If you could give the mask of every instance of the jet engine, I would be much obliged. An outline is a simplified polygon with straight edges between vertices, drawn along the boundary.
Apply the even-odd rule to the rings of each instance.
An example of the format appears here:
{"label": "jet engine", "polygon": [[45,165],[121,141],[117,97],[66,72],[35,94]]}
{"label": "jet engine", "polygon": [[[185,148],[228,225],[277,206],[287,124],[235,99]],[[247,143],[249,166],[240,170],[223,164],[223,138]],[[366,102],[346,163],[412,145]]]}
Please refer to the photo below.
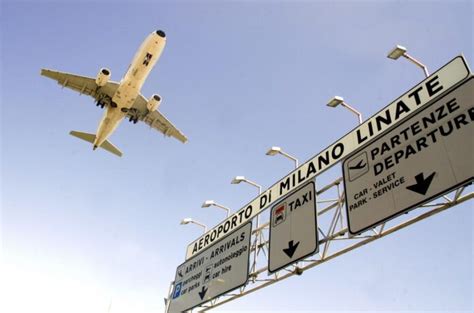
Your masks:
{"label": "jet engine", "polygon": [[157,110],[161,102],[161,97],[157,94],[155,94],[148,100],[147,105],[147,109],[151,112]]}
{"label": "jet engine", "polygon": [[109,80],[111,75],[111,71],[106,68],[102,68],[99,72],[95,81],[98,86],[101,87],[105,86]]}

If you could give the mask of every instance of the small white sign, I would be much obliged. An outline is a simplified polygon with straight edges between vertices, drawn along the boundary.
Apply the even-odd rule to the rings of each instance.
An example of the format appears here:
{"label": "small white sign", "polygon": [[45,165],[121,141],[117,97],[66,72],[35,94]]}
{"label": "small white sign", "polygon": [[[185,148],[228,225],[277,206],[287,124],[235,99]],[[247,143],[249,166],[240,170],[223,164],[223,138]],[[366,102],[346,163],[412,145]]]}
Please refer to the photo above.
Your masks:
{"label": "small white sign", "polygon": [[235,231],[232,235],[221,241],[217,244],[211,246],[199,254],[185,262],[177,268],[174,287],[170,300],[168,312],[182,312],[197,306],[236,288],[246,284],[248,279],[251,230],[252,224],[249,222]]}
{"label": "small white sign", "polygon": [[269,239],[269,252],[268,269],[271,274],[290,265],[317,252],[318,248],[317,215],[316,209],[315,182],[310,182],[305,185],[282,200],[271,208],[271,213]]}
{"label": "small white sign", "polygon": [[473,102],[474,80],[472,76],[455,89],[429,104],[401,123],[350,156],[343,163],[343,169],[349,232],[353,234],[358,234],[461,186],[468,183],[474,179],[474,106]]}

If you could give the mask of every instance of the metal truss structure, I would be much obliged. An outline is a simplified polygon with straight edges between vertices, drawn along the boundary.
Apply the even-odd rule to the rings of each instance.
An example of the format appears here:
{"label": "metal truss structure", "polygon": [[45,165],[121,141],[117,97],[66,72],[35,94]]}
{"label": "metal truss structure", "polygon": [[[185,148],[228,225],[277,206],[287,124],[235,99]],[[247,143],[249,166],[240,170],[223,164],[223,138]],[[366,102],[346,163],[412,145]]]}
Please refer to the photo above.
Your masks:
{"label": "metal truss structure", "polygon": [[[304,271],[324,263],[369,243],[384,237],[445,210],[474,198],[474,192],[469,192],[470,187],[464,186],[427,204],[421,206],[388,222],[356,236],[350,234],[347,227],[345,205],[343,179],[341,177],[334,180],[329,184],[321,188],[316,188],[317,200],[318,228],[320,236],[319,245],[319,252],[315,254],[273,274],[269,274],[267,270],[269,250],[269,219],[252,231],[251,262],[248,283],[244,286],[214,299],[188,312],[202,312],[207,311],[288,278],[294,275],[301,275]],[[168,300],[175,286],[171,282]]]}
{"label": "metal truss structure", "polygon": [[[250,266],[247,283],[243,286],[213,299],[189,311],[207,311],[288,278],[294,275],[300,275],[305,271],[400,230],[404,228],[450,208],[474,198],[474,188],[471,187],[472,177],[466,177],[470,182],[412,210],[387,221],[358,235],[354,235],[349,232],[347,221],[345,192],[343,179],[341,175],[341,162],[357,148],[348,133],[336,143],[344,148],[344,143],[353,148],[345,156],[332,162],[308,177],[316,177],[316,189],[317,220],[319,243],[319,248],[318,252],[272,274],[268,272],[269,256],[269,238],[270,216],[268,207],[252,218],[254,227],[252,232],[250,252]],[[472,75],[463,57],[457,57],[436,72],[438,76],[445,75],[452,84],[445,87],[454,91],[466,82],[472,81]],[[404,101],[396,101],[385,107],[385,111],[395,110],[395,106]],[[382,115],[378,113],[365,122],[372,128],[374,121]],[[175,283],[172,281],[166,302],[168,308]],[[431,98],[423,105],[430,106],[432,101],[438,101],[446,96],[440,94],[439,98]],[[381,127],[378,133],[372,134],[373,130],[370,131],[372,139],[383,134]],[[328,149],[313,157],[314,160],[329,152]],[[421,90],[424,86],[422,81],[414,90]],[[396,128],[386,128],[385,134]],[[405,94],[401,97],[411,97],[411,94]],[[331,147],[337,147],[334,143]]]}

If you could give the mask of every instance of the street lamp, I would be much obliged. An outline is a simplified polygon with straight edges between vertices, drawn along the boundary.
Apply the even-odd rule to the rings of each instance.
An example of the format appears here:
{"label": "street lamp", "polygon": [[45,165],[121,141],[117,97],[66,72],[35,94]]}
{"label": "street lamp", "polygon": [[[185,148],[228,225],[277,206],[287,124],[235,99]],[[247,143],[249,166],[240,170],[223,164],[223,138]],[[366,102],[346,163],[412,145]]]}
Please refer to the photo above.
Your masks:
{"label": "street lamp", "polygon": [[406,53],[407,49],[402,46],[398,45],[390,51],[387,56],[389,58],[395,60],[402,56],[404,57],[416,65],[423,69],[424,73],[427,78],[429,74],[427,67],[422,63]]}
{"label": "street lamp", "polygon": [[362,124],[362,114],[357,110],[346,103],[342,97],[336,96],[335,95],[326,105],[333,108],[339,105],[341,105],[349,110],[353,113],[357,115],[359,120],[359,124]]}
{"label": "street lamp", "polygon": [[202,205],[202,206],[200,207],[205,208],[212,206],[215,206],[224,210],[227,212],[227,217],[231,216],[230,215],[230,208],[229,208],[217,203],[213,200],[206,200]]}
{"label": "street lamp", "polygon": [[278,154],[280,154],[294,161],[295,163],[295,168],[299,167],[298,166],[298,159],[292,156],[281,150],[281,148],[276,146],[272,146],[267,152],[266,155],[270,156],[274,156]]}
{"label": "street lamp", "polygon": [[262,192],[262,186],[254,182],[247,179],[243,176],[235,176],[231,182],[231,184],[240,184],[241,182],[245,182],[258,188],[260,195]]}
{"label": "street lamp", "polygon": [[185,225],[191,223],[195,224],[204,228],[204,233],[208,232],[207,231],[207,227],[206,225],[194,220],[191,218],[184,218],[180,223],[181,225]]}
{"label": "street lamp", "polygon": [[[247,179],[243,176],[237,176],[232,179],[231,184],[239,184],[242,182],[244,182],[254,186],[259,189],[258,190],[259,196],[262,192],[262,186],[254,182]],[[260,241],[258,236],[260,235],[257,231],[255,234],[255,242],[254,261],[253,260],[254,264],[253,266],[255,270],[256,269],[257,259],[257,254]],[[256,218],[255,222],[257,230],[260,226],[259,219],[259,215],[257,215]],[[253,279],[255,283],[255,276]]]}

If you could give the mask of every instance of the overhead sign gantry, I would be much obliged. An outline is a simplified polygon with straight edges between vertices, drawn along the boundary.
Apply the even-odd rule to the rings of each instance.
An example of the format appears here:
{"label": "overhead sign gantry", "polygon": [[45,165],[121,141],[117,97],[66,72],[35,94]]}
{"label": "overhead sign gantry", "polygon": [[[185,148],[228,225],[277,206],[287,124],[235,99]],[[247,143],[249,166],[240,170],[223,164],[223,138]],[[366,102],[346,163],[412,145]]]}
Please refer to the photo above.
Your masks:
{"label": "overhead sign gantry", "polygon": [[432,100],[437,98],[457,84],[467,78],[470,72],[466,62],[462,56],[458,56],[427,78],[421,82],[353,130],[293,171],[218,225],[187,246],[186,259],[190,258],[231,233],[236,229],[247,222],[284,196],[296,189],[339,162],[361,146],[366,144],[424,106]]}
{"label": "overhead sign gantry", "polygon": [[[474,193],[462,196],[465,187],[474,179],[474,168],[471,163],[474,158],[473,136],[474,108],[472,104],[474,79],[464,58],[458,56],[350,132],[280,180],[249,203],[189,245],[186,254],[186,261],[178,267],[168,303],[167,312],[181,312],[200,306],[208,309],[305,270],[400,229],[449,207],[474,198]],[[316,196],[327,189],[316,190],[312,179],[339,162],[343,162],[343,177],[330,184],[337,187],[338,198],[334,204],[316,212]],[[435,205],[435,209],[389,229],[374,229],[378,225],[418,206],[457,188],[453,201],[448,198],[448,203]],[[268,243],[260,237],[250,246],[251,220],[271,206]],[[321,231],[323,238],[319,241],[317,216],[329,211],[332,207],[335,211],[327,232]],[[328,251],[330,242],[340,239],[362,241],[330,255]],[[249,276],[249,258],[251,250],[256,255],[252,271],[252,282],[265,282],[253,289],[247,285]],[[268,267],[257,270],[258,251],[268,248]],[[342,212],[345,203],[346,208],[347,228],[344,224]],[[254,232],[257,237],[265,229],[264,225]],[[339,193],[339,185],[343,180],[344,194]],[[257,280],[258,276],[269,271],[265,279]],[[287,268],[285,276],[275,273]],[[362,236],[357,235],[369,229],[374,230]],[[232,294],[227,292],[246,285]],[[319,250],[320,243],[322,247],[320,253],[308,258]],[[288,270],[293,264],[294,270]]]}

